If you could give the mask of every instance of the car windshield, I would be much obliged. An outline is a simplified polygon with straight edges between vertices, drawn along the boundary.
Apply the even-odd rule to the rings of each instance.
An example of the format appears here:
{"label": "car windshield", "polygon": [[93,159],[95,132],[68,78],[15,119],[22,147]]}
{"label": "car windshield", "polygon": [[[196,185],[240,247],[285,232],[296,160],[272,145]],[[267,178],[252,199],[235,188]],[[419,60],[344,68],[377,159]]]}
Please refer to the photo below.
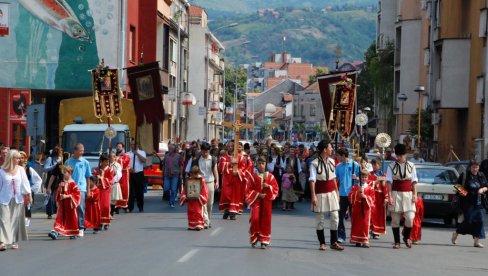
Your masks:
{"label": "car windshield", "polygon": [[[77,143],[81,143],[84,145],[85,155],[98,155],[101,149],[104,152],[108,151],[109,143],[109,139],[106,138],[103,131],[71,131],[63,133],[63,147],[69,151],[71,151]],[[125,133],[122,131],[118,131],[116,136],[112,140],[112,148],[114,148],[118,142],[125,143]]]}
{"label": "car windshield", "polygon": [[452,185],[456,184],[457,180],[457,176],[455,171],[447,169],[437,168],[417,168],[417,175],[419,183],[436,184],[441,184]]}

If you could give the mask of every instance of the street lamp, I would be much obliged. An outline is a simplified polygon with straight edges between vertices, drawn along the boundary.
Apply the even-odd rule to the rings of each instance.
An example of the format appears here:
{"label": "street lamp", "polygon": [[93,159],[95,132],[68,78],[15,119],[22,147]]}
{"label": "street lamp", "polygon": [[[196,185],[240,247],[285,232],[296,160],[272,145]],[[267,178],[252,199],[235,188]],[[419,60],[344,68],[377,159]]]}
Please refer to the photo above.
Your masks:
{"label": "street lamp", "polygon": [[404,103],[408,98],[406,94],[404,93],[398,95],[398,100],[401,101],[401,107],[400,124],[400,134],[403,133],[404,130],[403,127],[404,107]]}
{"label": "street lamp", "polygon": [[425,87],[420,85],[417,85],[414,91],[415,92],[419,94],[418,105],[418,138],[417,145],[420,149],[421,133],[420,135],[421,125],[421,118],[422,100],[422,96],[425,90]]}

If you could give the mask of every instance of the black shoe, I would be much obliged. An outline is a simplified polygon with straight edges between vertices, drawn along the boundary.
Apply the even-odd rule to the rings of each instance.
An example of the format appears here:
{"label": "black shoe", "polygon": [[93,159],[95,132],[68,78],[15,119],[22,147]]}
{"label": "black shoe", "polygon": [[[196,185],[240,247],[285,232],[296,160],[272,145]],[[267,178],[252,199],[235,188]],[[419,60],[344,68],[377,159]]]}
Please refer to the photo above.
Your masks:
{"label": "black shoe", "polygon": [[58,236],[57,232],[53,231],[51,231],[48,235],[51,239],[56,240]]}
{"label": "black shoe", "polygon": [[[129,209],[129,211],[128,209],[129,213],[132,213],[133,209]],[[127,209],[126,212],[127,214]]]}
{"label": "black shoe", "polygon": [[124,212],[127,213],[128,213],[128,208],[124,208]]}
{"label": "black shoe", "polygon": [[119,208],[116,208],[115,210],[115,214],[119,214]]}
{"label": "black shoe", "polygon": [[236,215],[235,214],[231,214],[230,216],[230,220],[236,220]]}
{"label": "black shoe", "polygon": [[110,225],[104,225],[103,229],[106,230],[108,230],[109,226]]}
{"label": "black shoe", "polygon": [[225,211],[223,215],[223,219],[228,219],[229,215],[229,212],[227,211]]}
{"label": "black shoe", "polygon": [[139,210],[140,213],[143,213],[144,211],[143,207],[142,209],[141,207]]}
{"label": "black shoe", "polygon": [[356,242],[355,247],[361,247],[361,243],[357,243]]}

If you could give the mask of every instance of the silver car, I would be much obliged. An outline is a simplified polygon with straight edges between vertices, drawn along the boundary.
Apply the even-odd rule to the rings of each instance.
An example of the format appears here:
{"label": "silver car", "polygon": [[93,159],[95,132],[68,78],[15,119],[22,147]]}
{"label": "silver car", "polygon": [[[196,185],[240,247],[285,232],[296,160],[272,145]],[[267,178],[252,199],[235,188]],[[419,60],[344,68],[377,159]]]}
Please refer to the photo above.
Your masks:
{"label": "silver car", "polygon": [[456,169],[451,167],[416,164],[416,169],[418,178],[417,191],[418,196],[422,198],[424,202],[424,217],[433,218],[439,218],[443,219],[445,224],[451,224],[456,216],[455,211],[451,206],[452,201],[455,193],[453,186],[457,181],[459,175]]}

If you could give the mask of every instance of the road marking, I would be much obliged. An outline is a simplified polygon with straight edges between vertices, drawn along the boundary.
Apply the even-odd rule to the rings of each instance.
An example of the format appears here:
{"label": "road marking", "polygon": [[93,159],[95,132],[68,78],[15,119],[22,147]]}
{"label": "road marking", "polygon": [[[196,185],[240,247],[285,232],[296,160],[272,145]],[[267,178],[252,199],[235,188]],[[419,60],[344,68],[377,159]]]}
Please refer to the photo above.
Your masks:
{"label": "road marking", "polygon": [[177,262],[182,263],[187,261],[196,254],[199,250],[200,249],[193,249],[191,250],[179,259]]}
{"label": "road marking", "polygon": [[210,235],[211,236],[216,236],[222,229],[222,227],[219,227],[217,228],[213,231],[212,232]]}

